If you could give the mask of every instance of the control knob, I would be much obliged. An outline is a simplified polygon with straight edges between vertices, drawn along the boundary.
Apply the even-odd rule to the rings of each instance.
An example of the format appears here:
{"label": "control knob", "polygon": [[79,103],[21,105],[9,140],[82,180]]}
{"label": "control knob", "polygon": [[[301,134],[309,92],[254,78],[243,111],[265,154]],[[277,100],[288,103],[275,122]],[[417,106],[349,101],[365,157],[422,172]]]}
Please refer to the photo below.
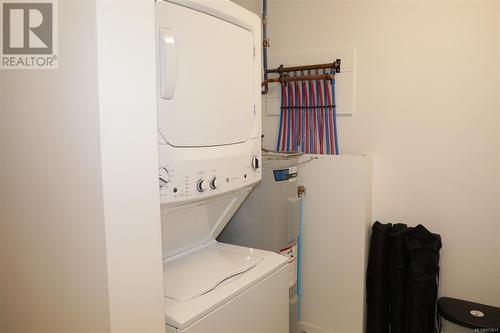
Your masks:
{"label": "control knob", "polygon": [[210,187],[214,190],[218,188],[220,183],[218,179],[219,178],[213,177],[210,182]]}
{"label": "control knob", "polygon": [[160,188],[163,188],[167,186],[167,185],[170,181],[169,173],[167,169],[164,167],[159,170],[159,182]]}
{"label": "control knob", "polygon": [[253,156],[252,159],[252,167],[255,171],[256,170],[260,168],[260,158],[257,156]]}
{"label": "control knob", "polygon": [[199,179],[197,183],[196,187],[199,192],[203,192],[208,189],[209,185],[207,181],[202,179]]}

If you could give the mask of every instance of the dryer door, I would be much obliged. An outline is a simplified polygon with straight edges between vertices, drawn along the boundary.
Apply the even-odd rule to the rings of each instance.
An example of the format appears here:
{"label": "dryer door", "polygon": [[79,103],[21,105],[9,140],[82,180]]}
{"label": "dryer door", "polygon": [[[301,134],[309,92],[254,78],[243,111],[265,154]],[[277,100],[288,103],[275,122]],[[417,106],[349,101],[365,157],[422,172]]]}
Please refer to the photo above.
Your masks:
{"label": "dryer door", "polygon": [[255,67],[254,50],[254,36],[251,32],[227,21],[183,6],[159,0],[156,4],[157,26],[158,56],[158,103],[159,129],[164,139],[172,146],[181,147],[211,146],[231,144],[248,141],[257,120],[254,108]]}

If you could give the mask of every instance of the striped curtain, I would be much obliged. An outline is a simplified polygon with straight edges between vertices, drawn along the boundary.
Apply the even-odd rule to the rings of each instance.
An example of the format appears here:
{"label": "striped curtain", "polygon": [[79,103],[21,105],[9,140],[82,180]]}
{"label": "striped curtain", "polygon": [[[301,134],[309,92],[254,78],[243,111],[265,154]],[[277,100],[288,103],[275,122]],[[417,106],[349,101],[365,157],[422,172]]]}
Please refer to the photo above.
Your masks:
{"label": "striped curtain", "polygon": [[281,108],[278,133],[277,151],[285,152],[294,151],[300,151],[307,154],[328,154],[335,155],[339,154],[339,147],[338,143],[335,98],[335,79],[327,80],[296,81],[286,82],[281,85]]}

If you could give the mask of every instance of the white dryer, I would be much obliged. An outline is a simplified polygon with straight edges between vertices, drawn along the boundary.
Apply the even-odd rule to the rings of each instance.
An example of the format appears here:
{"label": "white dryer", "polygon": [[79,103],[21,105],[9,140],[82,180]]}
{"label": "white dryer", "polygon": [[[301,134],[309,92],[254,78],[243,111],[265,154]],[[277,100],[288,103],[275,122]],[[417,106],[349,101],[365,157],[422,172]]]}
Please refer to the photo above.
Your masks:
{"label": "white dryer", "polygon": [[261,106],[260,86],[261,74],[260,47],[261,39],[259,18],[229,1],[159,1],[155,3],[157,35],[159,150],[160,167],[159,172],[161,201],[164,274],[165,315],[167,332],[229,332],[234,333],[273,332],[288,333],[288,295],[286,258],[271,252],[220,243],[215,240],[256,183],[261,180]]}

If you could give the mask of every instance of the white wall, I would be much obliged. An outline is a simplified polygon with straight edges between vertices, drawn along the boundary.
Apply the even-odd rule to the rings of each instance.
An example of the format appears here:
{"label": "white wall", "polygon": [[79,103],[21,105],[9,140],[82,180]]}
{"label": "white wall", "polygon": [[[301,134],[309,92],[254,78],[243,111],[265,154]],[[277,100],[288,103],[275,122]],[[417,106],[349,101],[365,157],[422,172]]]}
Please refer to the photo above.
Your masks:
{"label": "white wall", "polygon": [[[344,153],[372,152],[374,156],[374,218],[387,222],[404,222],[410,225],[421,223],[433,231],[441,234],[443,239],[441,282],[441,294],[500,305],[499,192],[499,53],[498,6],[496,2],[467,1],[426,2],[400,1],[269,1],[269,36],[271,40],[270,54],[282,55],[349,47],[355,47],[357,51],[356,76],[356,115],[339,119],[341,148]],[[276,133],[276,117],[265,117],[264,124],[265,144],[272,147]]]}
{"label": "white wall", "polygon": [[[2,305],[3,304],[2,299],[2,264],[1,266],[2,260],[2,230],[2,193],[1,189],[0,190],[0,332],[2,332],[3,314]],[[0,188],[1,188],[2,180],[1,176],[2,172],[2,118],[2,92],[3,88],[2,87],[3,83],[2,76],[3,71],[0,70]]]}
{"label": "white wall", "polygon": [[164,332],[165,328],[160,203],[158,184],[158,131],[156,101],[156,45],[154,0],[144,1],[97,1],[97,45],[98,67],[100,140],[105,229],[107,272],[109,295],[110,326],[112,332]]}
{"label": "white wall", "polygon": [[[500,79],[500,10],[496,12],[498,13],[497,23],[497,41],[499,64],[498,68],[499,72],[498,73]],[[500,134],[498,135],[499,143],[498,157],[499,163],[499,175],[500,173]],[[499,101],[499,111],[500,109],[500,81],[499,83],[498,97]],[[498,238],[500,241],[500,217],[499,220],[499,229]],[[498,256],[500,259],[500,244],[499,247],[498,251]],[[500,176],[499,179],[499,194],[498,194],[500,197]],[[498,117],[499,122],[498,123],[500,129],[500,116]],[[498,205],[499,213],[499,217],[500,215],[500,205]],[[498,264],[500,265],[500,261]],[[500,272],[500,267],[499,270]]]}
{"label": "white wall", "polygon": [[231,0],[235,3],[250,11],[251,11],[256,14],[260,17],[261,15],[261,5],[262,1],[260,0]]}
{"label": "white wall", "polygon": [[2,199],[0,247],[1,246],[1,332],[164,332],[164,321],[160,215],[157,176],[157,129],[155,101],[155,45],[153,1],[124,1],[104,2],[86,1],[59,1],[59,68],[55,70],[13,70],[1,72],[1,158],[0,191]]}
{"label": "white wall", "polygon": [[59,70],[11,70],[2,72],[1,187],[3,208],[1,241],[2,255],[2,327],[5,332],[48,331],[52,332],[76,330],[109,332],[109,311],[102,195],[101,194],[99,115],[97,107],[96,36],[95,2],[60,2],[60,9],[64,14],[59,16]]}

